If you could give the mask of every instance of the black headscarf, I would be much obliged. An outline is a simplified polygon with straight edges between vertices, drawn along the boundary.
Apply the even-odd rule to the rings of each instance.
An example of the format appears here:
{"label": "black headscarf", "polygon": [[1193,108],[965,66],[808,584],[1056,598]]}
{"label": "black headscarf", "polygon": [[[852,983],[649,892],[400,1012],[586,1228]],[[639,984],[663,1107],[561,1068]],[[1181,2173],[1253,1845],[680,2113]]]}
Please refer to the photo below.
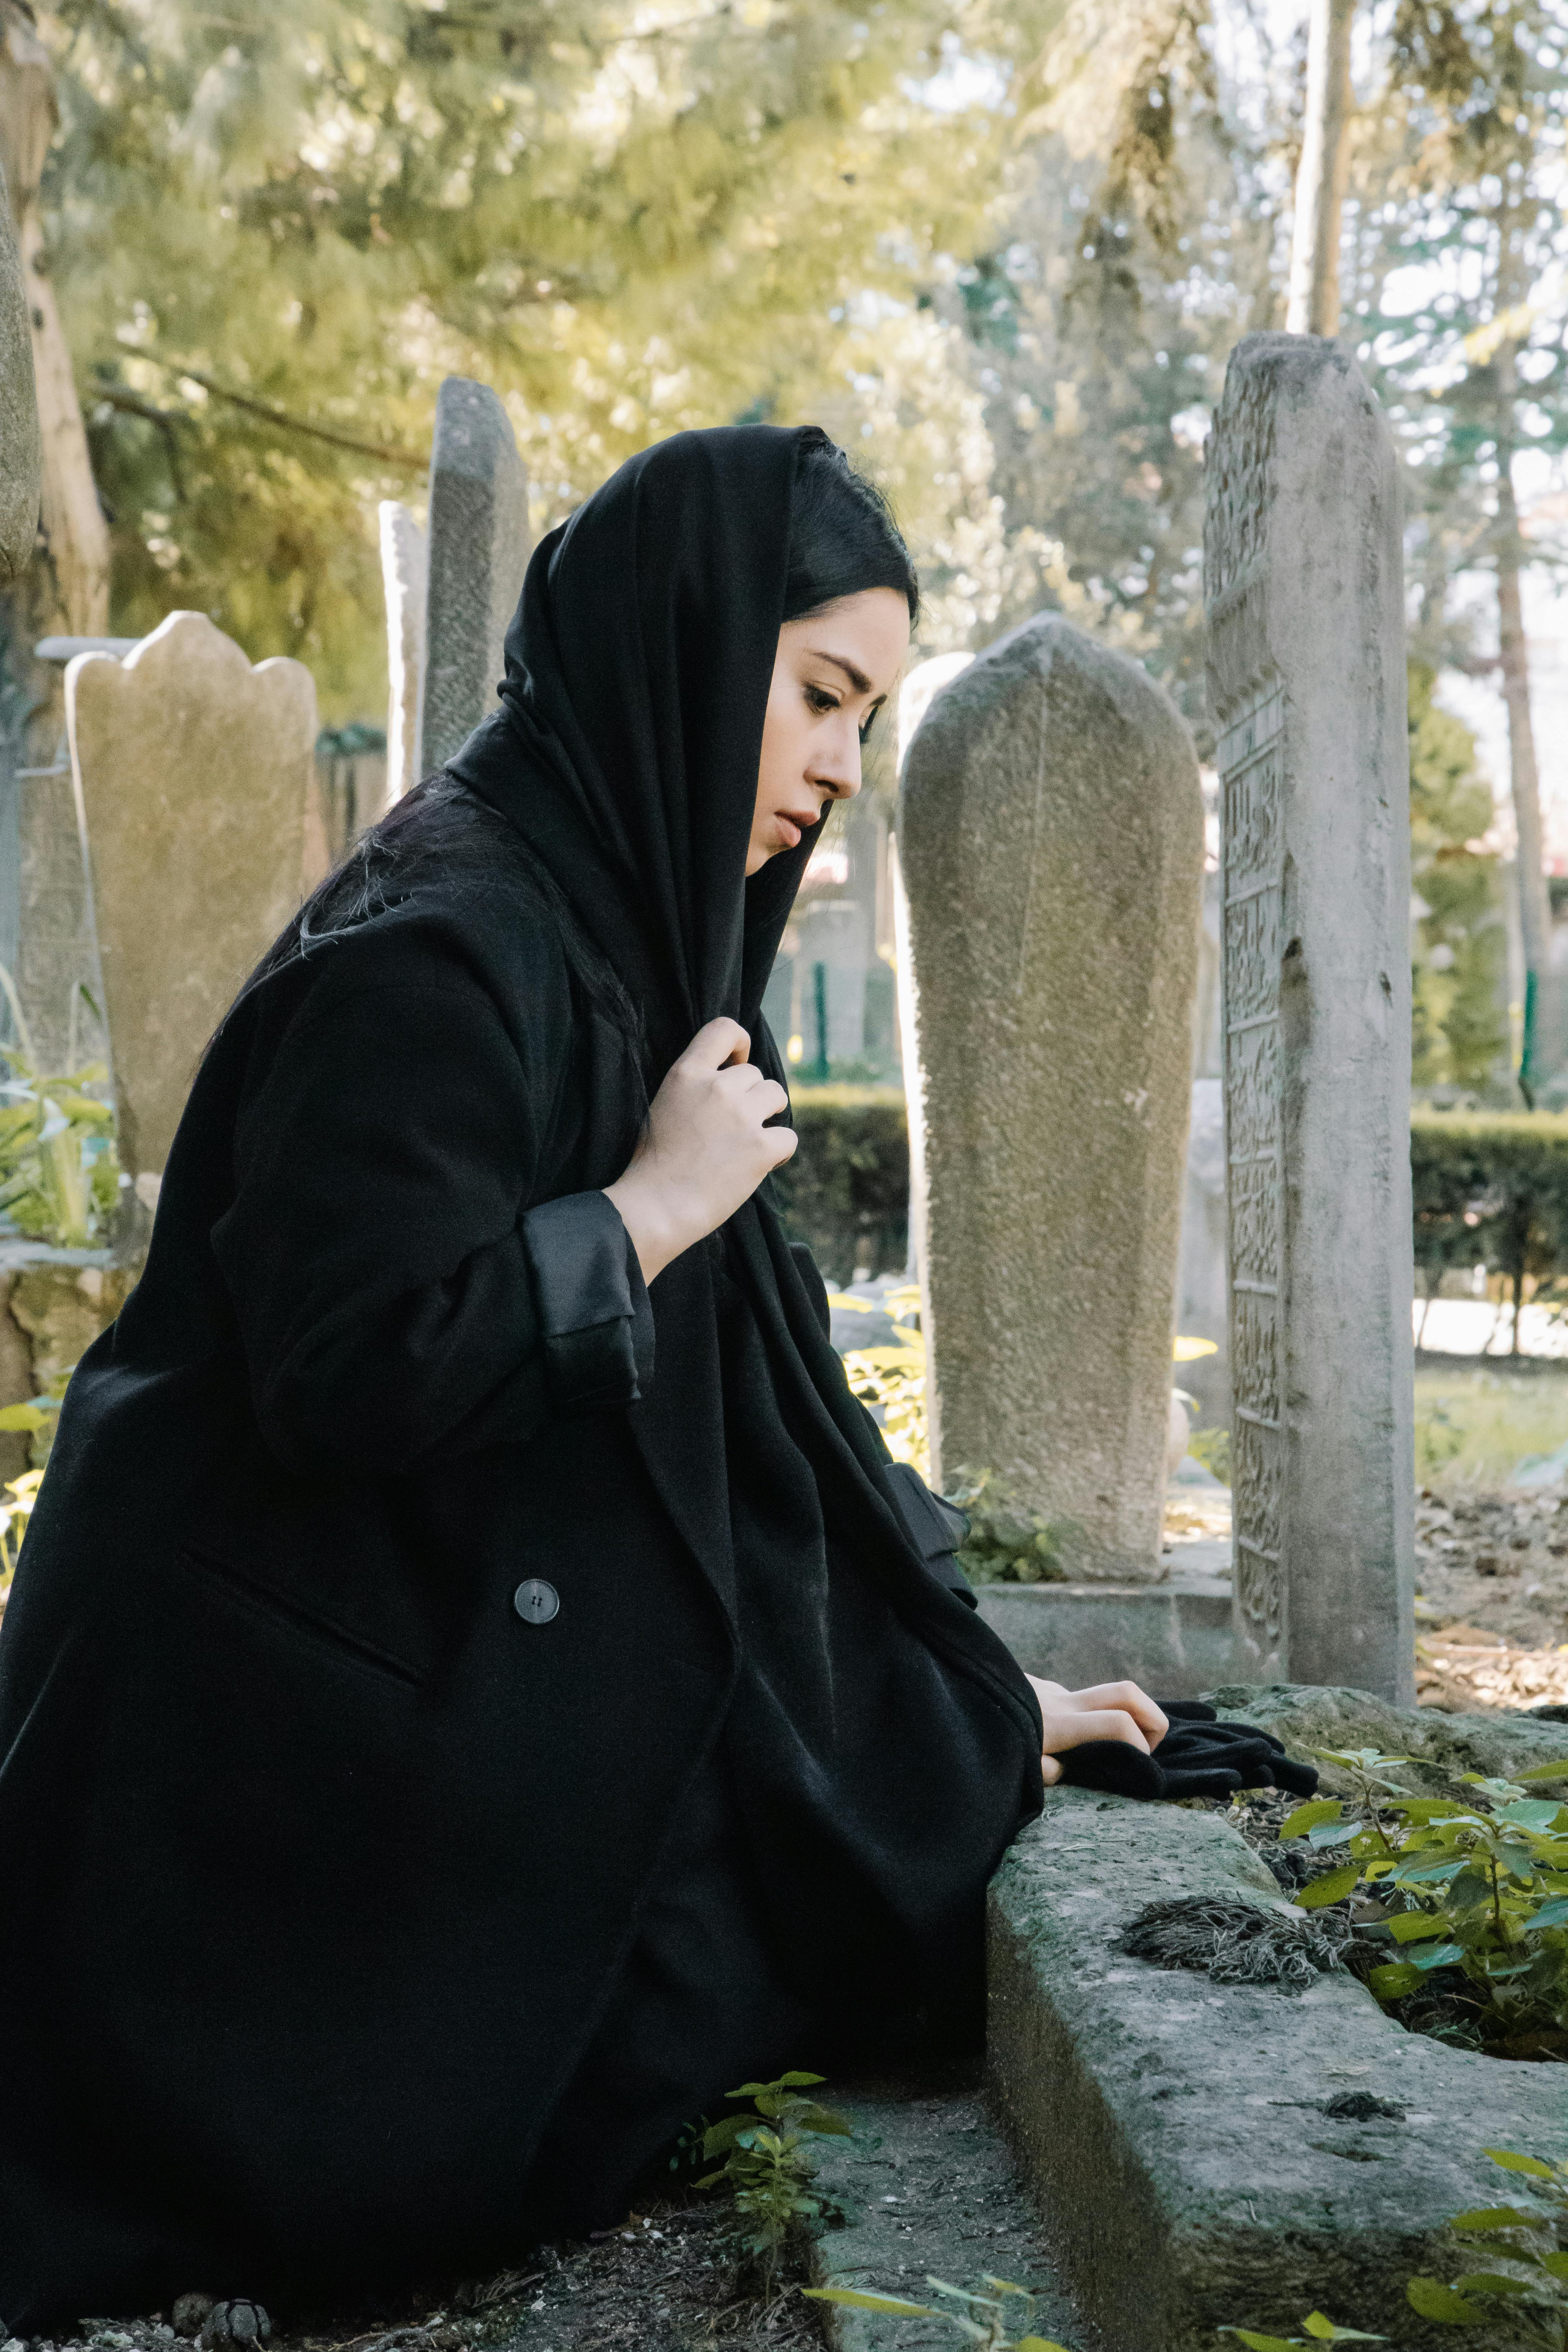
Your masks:
{"label": "black headscarf", "polygon": [[[792,492],[803,450],[829,444],[820,430],[746,426],[683,434],[635,457],[534,551],[507,642],[501,707],[469,737],[451,770],[518,832],[641,1017],[650,1093],[701,1024],[725,1014],[748,1029],[753,1062],[782,1081],[785,1073],[761,1012],[762,995],[820,825],[745,878],[764,719],[785,602]],[[759,1333],[773,1402],[752,1402],[787,1429],[830,1537],[923,1644],[929,1672],[942,1657],[985,1718],[984,1782],[1008,1756],[990,1801],[951,1769],[944,1792],[970,1809],[948,1868],[937,1863],[942,1838],[929,1822],[856,1818],[879,1801],[860,1771],[853,1790],[833,1785],[816,1738],[798,1745],[784,1717],[833,1722],[828,1746],[847,1759],[839,1694],[861,1667],[832,1654],[864,1647],[864,1624],[851,1636],[841,1597],[823,1608],[819,1640],[781,1639],[776,1658],[747,1664],[787,1699],[772,1754],[752,1759],[752,1780],[790,1783],[792,1819],[805,1811],[872,1875],[906,1882],[885,1900],[935,1918],[949,1897],[958,1853],[984,1858],[989,1811],[998,1853],[1037,1798],[1038,1719],[1026,1685],[1000,1643],[928,1570],[893,1502],[881,1439],[853,1396],[775,1213],[761,1193],[735,1212],[721,1235],[672,1261],[655,1287],[658,1357],[652,1390],[630,1417],[647,1465],[738,1628],[747,1612],[738,1605],[719,1319],[738,1286]],[[907,1701],[928,1716],[942,1704],[928,1691]],[[881,1793],[896,1816],[898,1780]]]}

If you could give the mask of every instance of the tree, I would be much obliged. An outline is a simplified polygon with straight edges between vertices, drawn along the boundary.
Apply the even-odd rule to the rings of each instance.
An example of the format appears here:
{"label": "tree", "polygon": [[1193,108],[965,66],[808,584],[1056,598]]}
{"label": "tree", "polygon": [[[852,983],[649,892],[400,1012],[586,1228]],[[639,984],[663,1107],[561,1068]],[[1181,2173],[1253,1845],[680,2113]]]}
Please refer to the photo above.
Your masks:
{"label": "tree", "polygon": [[1422,624],[1426,645],[1440,643],[1448,628],[1447,588],[1454,572],[1481,563],[1495,572],[1499,672],[1508,715],[1520,910],[1533,1034],[1527,1037],[1525,1078],[1547,1079],[1568,1065],[1568,1029],[1550,965],[1551,926],[1519,576],[1524,557],[1513,469],[1521,448],[1568,446],[1568,378],[1559,319],[1542,296],[1558,261],[1561,214],[1557,200],[1568,111],[1568,6],[1552,0],[1399,0],[1393,21],[1379,131],[1360,160],[1363,205],[1360,310],[1374,377],[1407,446],[1415,506],[1424,525]]}
{"label": "tree", "polygon": [[[419,494],[437,384],[451,370],[483,375],[508,401],[547,523],[638,446],[670,431],[746,415],[792,416],[836,404],[855,439],[890,369],[962,443],[974,404],[960,374],[942,369],[940,322],[915,312],[915,289],[944,249],[965,249],[992,194],[1004,118],[979,107],[932,108],[921,90],[942,68],[942,37],[960,22],[1025,94],[1058,0],[1036,0],[993,21],[983,0],[911,0],[862,10],[835,0],[277,0],[267,9],[216,14],[188,0],[62,0],[50,22],[66,121],[49,178],[51,241],[90,412],[94,465],[113,516],[116,624],[137,633],[180,603],[208,610],[251,650],[309,659],[330,718],[374,709],[383,691],[373,510],[378,496]],[[941,604],[998,537],[977,453],[931,467],[929,448],[904,467],[921,486]],[[884,457],[897,475],[909,404],[899,401]]]}
{"label": "tree", "polygon": [[1413,1079],[1417,1087],[1452,1087],[1487,1092],[1496,1085],[1508,1042],[1501,1002],[1505,951],[1497,856],[1475,846],[1489,827],[1493,813],[1490,787],[1476,768],[1476,740],[1469,728],[1435,701],[1436,676],[1429,665],[1413,660],[1408,674],[1413,892],[1418,908],[1413,974]]}
{"label": "tree", "polygon": [[1339,331],[1342,216],[1349,164],[1348,127],[1352,100],[1350,64],[1354,0],[1310,0],[1303,140],[1296,183],[1286,326],[1289,331],[1334,337]]}

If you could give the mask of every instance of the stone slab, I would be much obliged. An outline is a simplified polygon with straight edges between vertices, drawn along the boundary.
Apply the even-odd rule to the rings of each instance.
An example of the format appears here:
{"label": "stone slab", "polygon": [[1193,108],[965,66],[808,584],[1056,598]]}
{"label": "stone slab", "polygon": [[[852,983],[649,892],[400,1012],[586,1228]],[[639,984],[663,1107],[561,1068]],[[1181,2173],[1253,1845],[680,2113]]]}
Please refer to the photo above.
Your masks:
{"label": "stone slab", "polygon": [[66,705],[81,848],[88,864],[111,1046],[121,1163],[132,1176],[161,1171],[202,1049],[237,989],[300,902],[307,801],[314,781],[315,688],[310,670],[293,659],[273,658],[257,666],[203,614],[174,613],[121,662],[104,653],[78,656],[66,669]]}
{"label": "stone slab", "polygon": [[1235,1673],[1231,1583],[1220,1576],[1173,1577],[1161,1584],[985,1584],[978,1588],[980,1612],[1027,1672],[1075,1690],[1110,1680],[1132,1679],[1154,1696],[1193,1697]]}
{"label": "stone slab", "polygon": [[[1070,1789],[1049,1791],[1045,1813],[1006,1857],[991,1891],[988,2081],[1027,2173],[1057,2227],[1065,2283],[1103,2333],[1106,2352],[1213,2352],[1222,2325],[1291,2336],[1310,2309],[1414,2347],[1435,2341],[1403,2297],[1407,2276],[1447,2268],[1441,2225],[1457,2210],[1498,2200],[1500,2176],[1483,2152],[1498,2146],[1568,2158],[1568,2102],[1561,2066],[1491,2060],[1405,2033],[1348,1974],[1328,1975],[1300,1995],[1157,1969],[1117,1951],[1121,1931],[1152,1899],[1223,1894],[1283,1908],[1274,1879],[1218,1812],[1123,1801]],[[1246,1698],[1283,1734],[1293,1717],[1310,1738],[1331,1723],[1342,1737],[1461,1738],[1474,1756],[1563,1751],[1561,1728],[1454,1717],[1430,1728],[1405,1710],[1368,1711],[1357,1693],[1225,1692],[1227,1713]],[[1405,2109],[1403,2121],[1333,2122],[1322,2111],[1334,2094],[1364,2088]]]}
{"label": "stone slab", "polygon": [[[929,2301],[928,2274],[973,2290],[989,2272],[1028,2286],[1038,2297],[1033,2323],[1037,2332],[1079,2352],[1090,2352],[1079,2316],[1062,2289],[1047,2232],[1020,2179],[1013,2154],[977,2088],[901,2082],[851,2086],[846,2095],[826,2094],[856,2126],[854,2140],[829,2142],[819,2169],[819,2186],[841,2207],[846,2224],[820,2231],[813,2247],[814,2282],[920,2302]],[[894,2317],[823,2305],[826,2336],[835,2352],[918,2352],[959,2342],[953,2329],[930,2320]]]}
{"label": "stone slab", "polygon": [[409,509],[398,501],[385,500],[379,505],[380,543],[387,635],[389,691],[385,799],[388,808],[419,780],[419,715],[426,662],[426,614],[428,566],[427,535]]}
{"label": "stone slab", "polygon": [[939,1479],[963,1468],[1001,1471],[1027,1505],[1064,1526],[1068,1563],[1077,1580],[1157,1581],[1203,863],[1201,793],[1192,740],[1175,708],[1136,662],[1048,614],[1005,635],[936,690],[904,756],[900,801],[900,982],[911,1169],[910,1205],[931,1367],[927,1387],[932,1462]]}
{"label": "stone slab", "polygon": [[430,474],[425,656],[415,775],[423,776],[451,759],[478,722],[493,709],[502,672],[504,635],[519,599],[530,549],[527,478],[505,409],[490,387],[468,379],[449,376],[439,389]]}
{"label": "stone slab", "polygon": [[1408,760],[1400,469],[1386,421],[1350,352],[1320,337],[1259,332],[1236,345],[1205,457],[1205,590],[1209,703],[1221,788],[1223,1006],[1237,1641],[1246,1673],[1306,1684],[1352,1683],[1409,1704],[1414,1697]]}

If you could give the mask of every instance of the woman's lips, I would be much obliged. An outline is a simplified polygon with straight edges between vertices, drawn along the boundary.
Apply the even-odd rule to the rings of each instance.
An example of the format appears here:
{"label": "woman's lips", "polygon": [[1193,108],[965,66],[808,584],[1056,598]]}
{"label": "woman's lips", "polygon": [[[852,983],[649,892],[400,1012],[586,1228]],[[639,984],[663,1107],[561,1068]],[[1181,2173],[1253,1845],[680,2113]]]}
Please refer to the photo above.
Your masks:
{"label": "woman's lips", "polygon": [[792,848],[798,845],[802,837],[801,826],[795,821],[781,812],[775,814],[775,824],[783,836],[784,848]]}

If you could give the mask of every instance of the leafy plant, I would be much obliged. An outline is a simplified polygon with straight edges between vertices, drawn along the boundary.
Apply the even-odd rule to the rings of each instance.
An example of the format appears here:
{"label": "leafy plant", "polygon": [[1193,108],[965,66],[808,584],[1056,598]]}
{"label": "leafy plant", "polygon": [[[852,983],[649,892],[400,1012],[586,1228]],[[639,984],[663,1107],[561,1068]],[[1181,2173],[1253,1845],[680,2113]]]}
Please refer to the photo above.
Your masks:
{"label": "leafy plant", "polygon": [[1234,2326],[1221,2327],[1219,2334],[1235,2337],[1251,2352],[1291,2352],[1291,2347],[1320,2343],[1337,2343],[1350,2341],[1386,2342],[1386,2337],[1337,2326],[1320,2312],[1313,2312],[1303,2320],[1304,2336],[1283,2338]]}
{"label": "leafy plant", "polygon": [[1295,1901],[1308,1910],[1343,1900],[1363,1885],[1387,1902],[1387,1916],[1368,1933],[1387,1937],[1409,1955],[1371,1969],[1366,1981],[1378,2000],[1392,2004],[1425,1990],[1441,1971],[1470,2013],[1462,2027],[1428,2029],[1511,2057],[1568,2057],[1568,1809],[1555,1797],[1534,1797],[1527,1784],[1568,1778],[1568,1762],[1535,1766],[1510,1781],[1468,1772],[1460,1777],[1478,1800],[1412,1796],[1388,1776],[1408,1759],[1361,1749],[1319,1752],[1352,1780],[1350,1803],[1321,1798],[1296,1809],[1280,1826],[1281,1841],[1303,1837],[1314,1850],[1344,1853],[1344,1861],[1300,1889]]}
{"label": "leafy plant", "polygon": [[958,1468],[945,1486],[946,1498],[965,1511],[970,1519],[970,1533],[957,1558],[972,1581],[1005,1580],[1028,1584],[1061,1580],[1068,1575],[1070,1547],[1081,1531],[1076,1520],[1050,1518],[1022,1502],[1008,1481],[994,1470]]}
{"label": "leafy plant", "polygon": [[898,1336],[893,1341],[863,1349],[847,1351],[843,1359],[851,1391],[867,1405],[880,1412],[883,1435],[895,1460],[910,1464],[927,1479],[931,1471],[926,1393],[928,1362],[925,1339],[919,1327],[920,1294],[917,1285],[906,1285],[889,1292],[880,1309],[872,1302],[844,1294],[831,1294],[832,1307],[861,1313],[887,1312],[894,1323]]}
{"label": "leafy plant", "polygon": [[[5,1484],[5,1493],[11,1499],[0,1504],[0,1600],[7,1592],[43,1475],[42,1470],[30,1470]],[[34,1423],[21,1422],[16,1416],[37,1409],[26,1406],[7,1408],[0,1413],[0,1429],[37,1426],[42,1416],[37,1414]]]}
{"label": "leafy plant", "polygon": [[1531,2210],[1516,2206],[1478,2209],[1455,2216],[1447,2226],[1461,2237],[1485,2242],[1479,2250],[1490,2257],[1485,2268],[1467,2270],[1448,2283],[1423,2276],[1409,2280],[1406,2292],[1411,2305],[1423,2318],[1463,2327],[1489,2323],[1504,2314],[1518,2340],[1546,2352],[1568,2352],[1568,2253],[1559,2242],[1568,2217],[1568,2165],[1511,2151],[1489,2149],[1490,2159],[1510,2173],[1528,2179],[1547,2202]]}
{"label": "leafy plant", "polygon": [[[1029,2331],[1016,2336],[1008,2331],[1016,2317],[1027,2327],[1038,2299],[1026,2288],[988,2274],[982,2281],[986,2293],[975,2293],[951,2285],[928,2273],[925,2283],[938,2294],[962,2309],[919,2304],[857,2290],[836,2287],[805,2289],[806,2296],[843,2306],[900,2316],[927,2316],[943,2320],[984,2352],[1068,2352],[1068,2348]],[[1017,2303],[1023,2306],[1016,2315],[1011,2307]]]}
{"label": "leafy plant", "polygon": [[[85,1091],[108,1080],[107,1066],[94,1062],[55,1075],[41,1072],[10,973],[0,964],[0,986],[10,1007],[17,1043],[0,1045],[0,1054],[13,1075],[0,1086],[0,1207],[21,1233],[60,1247],[88,1247],[116,1205],[120,1185],[111,1108]],[[73,992],[69,1064],[76,1061],[75,1033],[79,991]]]}
{"label": "leafy plant", "polygon": [[750,2083],[725,2095],[751,2099],[755,2112],[725,2117],[704,2131],[701,2151],[706,2161],[723,2155],[725,2162],[697,2183],[700,2189],[724,2183],[732,2193],[740,2222],[736,2241],[761,2268],[764,2295],[771,2295],[778,2259],[788,2235],[802,2220],[819,2217],[824,2204],[811,2190],[816,2167],[807,2142],[812,2137],[853,2136],[847,2119],[804,2095],[826,2078],[811,2073],[789,2072],[768,2084]]}
{"label": "leafy plant", "polygon": [[1209,1470],[1222,1485],[1229,1486],[1231,1482],[1232,1451],[1231,1431],[1226,1425],[1195,1429],[1189,1435],[1187,1449],[1189,1455]]}

